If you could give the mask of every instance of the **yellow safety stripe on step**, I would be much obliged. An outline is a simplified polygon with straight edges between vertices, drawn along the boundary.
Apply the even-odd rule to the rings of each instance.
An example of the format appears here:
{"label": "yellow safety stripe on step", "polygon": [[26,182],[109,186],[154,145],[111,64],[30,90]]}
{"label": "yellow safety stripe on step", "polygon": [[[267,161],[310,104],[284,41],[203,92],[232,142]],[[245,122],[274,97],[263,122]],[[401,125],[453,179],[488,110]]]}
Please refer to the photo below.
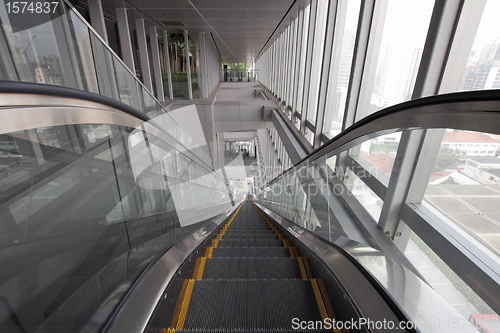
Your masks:
{"label": "yellow safety stripe on step", "polygon": [[217,235],[216,239],[219,240],[221,240],[223,235],[224,234],[220,234],[218,235]]}
{"label": "yellow safety stripe on step", "polygon": [[[328,295],[326,291],[326,287],[321,279],[316,279],[322,298],[329,318],[337,319],[335,318],[337,318],[330,301]],[[333,328],[334,333],[347,333],[350,331],[344,328],[344,329]]]}
{"label": "yellow safety stripe on step", "polygon": [[311,281],[314,292],[319,309],[322,319],[324,320],[329,317],[325,307],[322,296],[321,295],[316,279],[312,279],[309,281]]}
{"label": "yellow safety stripe on step", "polygon": [[211,247],[214,248],[218,247],[218,244],[219,240],[217,239],[216,239],[212,240],[212,242]]}
{"label": "yellow safety stripe on step", "polygon": [[206,259],[204,256],[202,259],[201,257],[201,262],[198,270],[197,273],[196,279],[201,281],[206,261]]}
{"label": "yellow safety stripe on step", "polygon": [[[299,256],[296,248],[294,247],[293,246],[294,257],[298,257]],[[312,276],[311,274],[310,276]]]}
{"label": "yellow safety stripe on step", "polygon": [[171,322],[170,327],[176,327],[179,317],[181,310],[184,297],[189,281],[190,280],[184,280],[175,308],[174,314]]}
{"label": "yellow safety stripe on step", "polygon": [[289,247],[288,250],[289,248],[290,257],[294,258],[293,257],[298,257],[296,256],[295,256],[294,249],[293,247]]}
{"label": "yellow safety stripe on step", "polygon": [[[301,256],[304,267],[306,275],[306,276],[311,277],[312,277],[312,275],[308,261],[306,257],[302,257]],[[294,248],[296,254],[296,248]],[[320,281],[319,278],[318,281]],[[298,253],[297,256],[298,258]],[[320,288],[321,290],[321,285]],[[319,282],[318,283],[319,285]]]}
{"label": "yellow safety stripe on step", "polygon": [[196,261],[195,268],[194,267],[192,278],[195,279],[196,279],[201,262],[202,257],[198,257]]}
{"label": "yellow safety stripe on step", "polygon": [[176,329],[182,329],[184,325],[189,305],[189,304],[193,289],[195,280],[194,279],[190,279],[187,286],[185,295],[182,304],[181,313],[180,311],[179,319],[176,326]]}
{"label": "yellow safety stripe on step", "polygon": [[302,278],[305,280],[309,279],[308,278],[307,273],[306,275],[306,271],[303,264],[302,259],[303,258],[299,257],[297,258],[299,266],[299,267],[301,274]]}
{"label": "yellow safety stripe on step", "polygon": [[169,329],[168,328],[167,333],[175,333],[176,331],[176,330],[172,328],[173,329]]}
{"label": "yellow safety stripe on step", "polygon": [[208,258],[212,258],[213,252],[213,247],[207,247],[205,253],[205,257]]}

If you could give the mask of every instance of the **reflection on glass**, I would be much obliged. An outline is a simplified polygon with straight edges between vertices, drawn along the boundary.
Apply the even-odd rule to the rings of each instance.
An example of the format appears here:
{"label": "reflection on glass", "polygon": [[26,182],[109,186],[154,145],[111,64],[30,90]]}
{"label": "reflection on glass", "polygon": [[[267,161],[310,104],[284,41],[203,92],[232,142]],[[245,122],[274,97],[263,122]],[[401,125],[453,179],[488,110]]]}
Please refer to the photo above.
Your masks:
{"label": "reflection on glass", "polygon": [[347,168],[345,177],[344,182],[351,193],[357,198],[360,203],[378,223],[380,216],[383,204],[383,202],[362,180],[354,173],[349,169]]}
{"label": "reflection on glass", "polygon": [[[200,225],[196,223],[217,215],[232,206],[224,179],[198,164],[156,137],[139,129],[106,124],[77,124],[24,130],[0,135],[0,236],[2,240],[0,259],[2,270],[0,277],[0,309],[11,309],[0,313],[0,330],[21,326],[27,331],[59,331],[69,327],[79,332],[105,300],[112,295],[120,296],[159,251]],[[17,323],[10,320],[13,315],[17,318]]]}
{"label": "reflection on glass", "polygon": [[412,94],[422,54],[424,44],[435,0],[415,0],[411,1],[385,0],[381,3],[381,11],[379,18],[383,18],[384,25],[381,42],[374,49],[371,61],[377,60],[377,66],[371,68],[370,73],[366,73],[364,80],[365,89],[362,96],[363,102],[357,111],[356,121],[376,111],[410,99]]}
{"label": "reflection on glass", "polygon": [[494,314],[494,311],[469,287],[451,268],[421,239],[411,230],[411,235],[405,250],[404,254],[428,282],[433,289],[445,299],[449,303],[465,318],[470,318],[471,315],[484,314]]}
{"label": "reflection on glass", "polygon": [[500,160],[497,155],[500,145],[499,136],[485,133],[451,130],[446,130],[441,145],[425,195],[425,200],[431,204],[462,228],[466,232],[470,233],[487,245],[497,257],[500,253]]}
{"label": "reflection on glass", "polygon": [[500,10],[500,2],[493,0],[488,0],[484,9],[482,17],[475,37],[474,42],[460,86],[459,91],[479,90],[488,89],[496,89],[500,88],[500,77],[499,73],[500,61],[500,22],[497,14]]}

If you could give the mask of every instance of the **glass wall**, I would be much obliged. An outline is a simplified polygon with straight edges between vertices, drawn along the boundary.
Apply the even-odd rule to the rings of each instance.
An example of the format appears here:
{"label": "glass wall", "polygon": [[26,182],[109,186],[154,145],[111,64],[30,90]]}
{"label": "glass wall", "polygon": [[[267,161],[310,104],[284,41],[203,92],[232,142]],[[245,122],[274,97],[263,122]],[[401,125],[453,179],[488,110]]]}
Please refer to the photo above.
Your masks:
{"label": "glass wall", "polygon": [[[4,67],[0,73],[12,73],[3,75],[0,79],[14,81],[19,81],[67,87],[104,95],[122,102],[153,118],[161,114],[165,115],[164,119],[169,118],[167,130],[182,142],[189,142],[192,149],[194,142],[176,123],[140,82],[137,78],[111,50],[99,40],[80,17],[63,2],[57,7],[61,12],[60,16],[46,23],[27,29],[18,31],[14,29],[9,20],[5,6],[0,5],[0,16],[2,33],[5,38],[0,38],[0,46],[4,55],[10,55],[0,65]],[[176,57],[171,58],[171,63],[179,72],[172,76],[185,81],[183,91],[187,92],[187,87],[184,63],[180,46],[174,43],[170,50],[176,50]],[[201,157],[209,166],[212,162],[206,153]],[[137,42],[134,33],[131,33],[132,45]],[[178,82],[177,88],[182,86],[182,82]]]}
{"label": "glass wall", "polygon": [[[392,134],[371,134],[366,136],[375,138],[348,143],[316,159],[294,168],[272,180],[258,195],[258,202],[272,211],[330,241],[341,240],[345,237],[358,241],[363,248],[383,246],[374,239],[366,239],[352,230],[351,220],[356,220],[359,225],[370,225],[365,221],[370,220],[374,223],[382,223],[382,211],[386,203],[387,193],[380,185],[380,179],[391,175],[396,154],[388,171],[382,168],[387,166],[380,160],[367,163],[370,155],[360,155],[356,158],[346,154],[348,150],[370,145],[384,146],[383,140],[398,134],[394,129]],[[467,144],[456,144],[451,148],[452,141],[461,142],[456,137],[482,138],[480,145],[486,155],[489,149],[496,152],[498,143],[491,134],[452,130],[446,130],[446,134],[425,194],[425,200],[437,211],[441,218],[456,225],[459,234],[472,237],[484,245],[490,260],[500,263],[498,235],[500,222],[496,220],[500,214],[496,211],[500,177],[496,173],[495,165],[500,165],[499,159],[490,155],[479,156],[482,150],[473,150],[474,145],[467,151],[461,151],[459,147],[466,150]],[[497,315],[476,292],[472,290],[462,277],[456,274],[432,248],[443,246],[442,242],[428,245],[427,241],[432,238],[423,226],[414,232],[410,229],[406,230],[408,239],[402,251],[429,285],[455,309],[457,319],[469,326],[471,316]],[[427,235],[425,241],[415,232]],[[474,275],[478,271],[471,271],[468,276]],[[395,290],[386,290],[391,294]],[[382,185],[388,187],[387,182]]]}
{"label": "glass wall", "polygon": [[[158,137],[142,129],[104,123],[89,123],[41,127],[0,134],[0,236],[2,243],[0,250],[0,292],[1,296],[0,330],[16,331],[82,331],[92,318],[93,325],[101,325],[114,306],[107,305],[103,310],[102,303],[113,297],[121,297],[142,271],[160,251],[201,226],[202,222],[223,212],[232,206],[228,185],[219,174],[196,162]],[[97,310],[101,311],[98,319],[93,317]]]}

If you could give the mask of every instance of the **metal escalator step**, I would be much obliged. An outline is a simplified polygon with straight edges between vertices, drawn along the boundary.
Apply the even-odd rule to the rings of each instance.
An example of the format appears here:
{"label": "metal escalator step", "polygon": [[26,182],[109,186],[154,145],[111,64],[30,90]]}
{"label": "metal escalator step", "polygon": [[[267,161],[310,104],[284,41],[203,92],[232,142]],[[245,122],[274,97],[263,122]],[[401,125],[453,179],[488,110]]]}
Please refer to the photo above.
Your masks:
{"label": "metal escalator step", "polygon": [[202,280],[211,279],[302,279],[298,262],[296,258],[234,258],[211,258],[206,260]]}
{"label": "metal escalator step", "polygon": [[242,226],[232,225],[228,227],[227,230],[239,230],[246,231],[244,230],[253,231],[268,231],[272,230],[272,228],[268,226]]}
{"label": "metal escalator step", "polygon": [[235,248],[230,247],[226,247],[222,248],[218,247],[213,249],[213,253],[212,258],[258,258],[267,257],[271,258],[278,257],[289,257],[290,255],[288,248],[280,247],[251,247],[243,248],[239,247]]}
{"label": "metal escalator step", "polygon": [[280,240],[267,239],[251,240],[244,239],[242,240],[229,240],[221,239],[218,243],[218,247],[278,247],[283,246],[283,242]]}
{"label": "metal escalator step", "polygon": [[228,240],[233,239],[250,239],[248,240],[257,239],[278,239],[278,235],[274,234],[274,232],[266,234],[258,233],[225,233],[222,237],[222,239]]}
{"label": "metal escalator step", "polygon": [[318,308],[310,280],[245,280],[203,281],[195,281],[184,327],[192,329],[201,328],[213,329],[218,328],[271,328],[292,330],[293,318],[308,321],[322,321]]}
{"label": "metal escalator step", "polygon": [[268,224],[264,222],[246,222],[248,223],[240,222],[232,222],[230,226],[231,227],[245,227],[249,228],[249,227],[253,228],[258,227],[266,228],[270,228]]}
{"label": "metal escalator step", "polygon": [[226,235],[231,234],[275,234],[275,233],[271,228],[265,229],[241,229],[237,228],[233,229],[232,228],[228,228],[225,232]]}

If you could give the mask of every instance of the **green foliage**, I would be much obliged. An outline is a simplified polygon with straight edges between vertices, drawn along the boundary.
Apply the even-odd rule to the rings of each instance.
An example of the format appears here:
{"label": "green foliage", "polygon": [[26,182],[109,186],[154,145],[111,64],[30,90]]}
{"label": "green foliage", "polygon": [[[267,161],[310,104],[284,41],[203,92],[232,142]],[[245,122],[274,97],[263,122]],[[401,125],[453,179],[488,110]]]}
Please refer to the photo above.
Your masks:
{"label": "green foliage", "polygon": [[370,146],[370,153],[379,152],[396,152],[398,147],[398,144],[394,143],[380,144],[376,144],[372,143]]}
{"label": "green foliage", "polygon": [[434,168],[435,171],[442,171],[447,169],[448,168],[458,166],[459,162],[457,156],[457,154],[452,149],[448,148],[441,148],[439,152],[438,153],[436,161]]}

